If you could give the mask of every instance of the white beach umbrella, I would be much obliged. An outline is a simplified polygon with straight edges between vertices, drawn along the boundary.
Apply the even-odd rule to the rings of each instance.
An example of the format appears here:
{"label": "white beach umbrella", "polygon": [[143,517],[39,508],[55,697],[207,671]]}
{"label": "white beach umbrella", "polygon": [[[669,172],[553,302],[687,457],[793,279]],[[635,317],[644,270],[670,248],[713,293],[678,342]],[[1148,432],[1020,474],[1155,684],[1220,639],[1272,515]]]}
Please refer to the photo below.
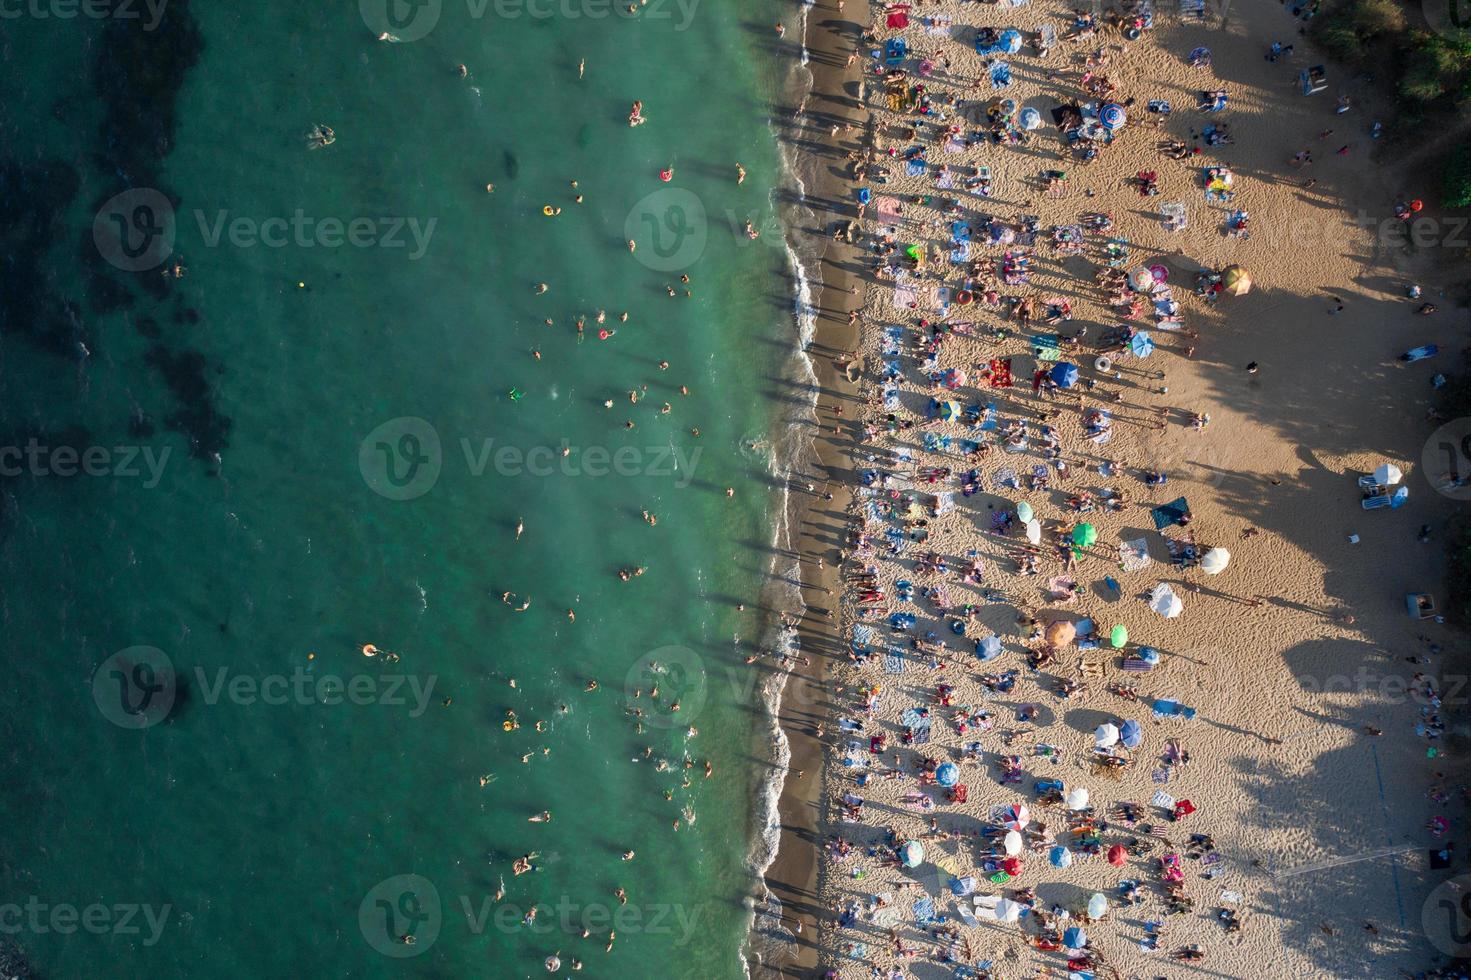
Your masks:
{"label": "white beach umbrella", "polygon": [[1087,905],[1087,912],[1089,916],[1094,919],[1100,918],[1104,915],[1108,908],[1108,901],[1105,895],[1096,891],[1090,898]]}
{"label": "white beach umbrella", "polygon": [[1080,810],[1088,808],[1089,797],[1089,792],[1086,788],[1078,787],[1068,792],[1065,799],[1065,804],[1068,810]]}
{"label": "white beach umbrella", "polygon": [[1129,277],[1129,281],[1132,287],[1138,291],[1144,291],[1149,289],[1154,285],[1155,279],[1153,274],[1148,268],[1140,267],[1132,272]]}
{"label": "white beach umbrella", "polygon": [[1008,856],[1016,856],[1020,854],[1023,848],[1023,838],[1020,832],[1015,830],[1011,830],[1006,833],[1003,840],[1003,844],[1005,852]]}
{"label": "white beach umbrella", "polygon": [[1167,619],[1177,618],[1183,611],[1183,603],[1167,583],[1160,583],[1149,595],[1149,605],[1151,609]]}
{"label": "white beach umbrella", "polygon": [[1018,920],[1021,909],[1020,904],[1010,899],[1002,898],[995,906],[995,916],[998,921],[1010,923]]}
{"label": "white beach umbrella", "polygon": [[1391,463],[1383,463],[1374,472],[1375,482],[1382,486],[1388,486],[1398,484],[1403,478],[1402,470],[1397,466]]}
{"label": "white beach umbrella", "polygon": [[1111,747],[1119,742],[1120,736],[1119,729],[1111,723],[1104,723],[1095,730],[1095,746],[1100,749]]}
{"label": "white beach umbrella", "polygon": [[1035,518],[1026,522],[1025,527],[1026,538],[1031,544],[1036,545],[1040,543],[1041,539],[1041,523]]}
{"label": "white beach umbrella", "polygon": [[1201,558],[1201,567],[1204,572],[1211,575],[1219,574],[1225,570],[1230,560],[1230,553],[1226,548],[1214,547],[1207,550]]}

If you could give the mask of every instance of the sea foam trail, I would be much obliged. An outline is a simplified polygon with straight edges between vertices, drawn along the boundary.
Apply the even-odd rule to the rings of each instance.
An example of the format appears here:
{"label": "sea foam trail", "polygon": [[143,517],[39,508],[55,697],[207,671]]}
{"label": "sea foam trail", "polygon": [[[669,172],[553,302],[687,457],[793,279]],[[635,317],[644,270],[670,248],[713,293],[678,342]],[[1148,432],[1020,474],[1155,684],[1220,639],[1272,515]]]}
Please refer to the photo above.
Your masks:
{"label": "sea foam trail", "polygon": [[[803,241],[799,232],[817,217],[806,200],[805,160],[792,144],[783,141],[781,125],[774,124],[784,167],[786,203],[776,203],[774,209],[782,218],[785,255],[793,283],[793,319],[796,340],[785,375],[795,388],[806,391],[810,397],[798,400],[775,430],[770,472],[782,489],[776,507],[772,544],[774,550],[765,602],[779,614],[762,639],[762,650],[792,646],[794,638],[782,629],[780,614],[800,618],[805,610],[800,588],[801,568],[797,555],[799,517],[808,500],[792,495],[791,484],[817,460],[813,434],[817,418],[818,376],[806,348],[814,337],[816,322],[815,293],[821,286],[821,248]],[[751,963],[766,964],[790,959],[796,949],[796,937],[783,924],[782,904],[765,886],[764,876],[777,856],[781,833],[779,805],[790,760],[790,744],[777,718],[789,674],[776,670],[762,684],[761,696],[765,712],[765,776],[756,791],[756,830],[746,862],[758,885],[751,899],[751,926],[741,954],[744,971],[749,978]],[[813,80],[804,43],[799,64],[791,70],[782,100],[796,106],[811,92]],[[810,4],[803,4],[800,35],[805,38]]]}

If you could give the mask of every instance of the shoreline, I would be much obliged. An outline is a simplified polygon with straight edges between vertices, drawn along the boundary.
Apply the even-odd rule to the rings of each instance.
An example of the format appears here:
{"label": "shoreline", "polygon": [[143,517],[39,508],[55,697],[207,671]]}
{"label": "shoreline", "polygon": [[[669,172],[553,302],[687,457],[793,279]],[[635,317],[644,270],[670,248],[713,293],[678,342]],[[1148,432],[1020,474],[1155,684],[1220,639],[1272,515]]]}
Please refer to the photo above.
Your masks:
{"label": "shoreline", "polygon": [[[817,380],[816,417],[819,428],[813,440],[815,493],[796,507],[795,553],[801,570],[802,616],[798,629],[801,651],[811,662],[797,665],[782,691],[776,719],[788,743],[789,761],[776,807],[781,833],[776,853],[764,876],[765,889],[782,905],[781,927],[795,934],[795,953],[780,962],[750,962],[753,978],[814,975],[818,965],[820,843],[825,752],[816,727],[827,714],[822,695],[826,658],[841,646],[841,543],[846,532],[851,497],[849,447],[843,435],[832,430],[833,403],[858,404],[857,387],[835,366],[834,357],[859,350],[859,327],[848,323],[844,311],[862,303],[848,292],[858,276],[834,260],[834,250],[851,248],[824,237],[820,259],[821,283],[813,285],[813,334],[805,349]],[[828,6],[812,6],[807,13],[806,46],[812,81],[807,111],[801,119],[788,119],[785,138],[792,138],[806,123],[862,125],[862,105],[842,92],[845,83],[858,81],[857,70],[843,67],[862,26]],[[825,228],[834,220],[854,216],[830,211],[832,202],[846,200],[845,183],[840,176],[826,175],[807,188],[803,198]],[[840,139],[824,133],[816,140],[831,151],[820,159],[841,161]],[[846,410],[841,429],[855,413]]]}

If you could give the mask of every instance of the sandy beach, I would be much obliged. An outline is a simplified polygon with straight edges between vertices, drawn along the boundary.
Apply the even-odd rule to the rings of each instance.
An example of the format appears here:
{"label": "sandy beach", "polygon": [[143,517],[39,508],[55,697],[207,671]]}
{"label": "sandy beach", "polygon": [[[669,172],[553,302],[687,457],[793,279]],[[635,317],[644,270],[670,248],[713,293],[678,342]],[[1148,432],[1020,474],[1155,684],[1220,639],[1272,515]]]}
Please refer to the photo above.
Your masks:
{"label": "sandy beach", "polygon": [[[1447,627],[1406,615],[1405,595],[1439,588],[1438,530],[1454,506],[1422,468],[1434,367],[1395,359],[1420,344],[1451,345],[1457,313],[1441,290],[1450,248],[1408,249],[1383,232],[1399,197],[1431,197],[1411,147],[1379,148],[1368,133],[1382,107],[1370,85],[1328,65],[1325,90],[1304,97],[1297,73],[1317,62],[1287,9],[1262,3],[1225,21],[1162,18],[1133,41],[1111,26],[1072,41],[1073,16],[1061,5],[864,7],[814,9],[809,40],[843,38],[842,17],[871,19],[872,36],[858,46],[872,128],[825,133],[849,159],[824,232],[856,219],[857,246],[829,253],[817,338],[824,470],[850,486],[809,511],[803,540],[809,608],[800,643],[813,662],[782,708],[793,757],[781,806],[784,838],[767,883],[803,927],[788,975],[979,976],[1020,977],[1072,968],[1120,975],[1389,976],[1443,962],[1447,941],[1422,922],[1429,894],[1452,870],[1431,870],[1429,853],[1446,844],[1432,818],[1455,820],[1457,720]],[[1387,463],[1401,469],[1410,500],[1399,509],[1364,510],[1358,479]],[[1065,147],[1066,105],[1092,120],[1102,103],[1119,104],[1128,123]],[[811,113],[838,111],[845,71],[815,57]],[[978,56],[975,29],[1018,30],[1021,51]],[[856,343],[863,369],[856,403],[838,366]],[[1208,200],[1206,167],[1228,167],[1230,200]],[[849,326],[846,274],[862,279],[862,317]],[[1251,289],[1214,290],[1232,264],[1250,271]],[[1006,865],[1008,818],[1022,838],[1017,865]],[[840,618],[829,619],[836,568],[844,575]],[[1203,92],[1227,94],[1220,112],[1196,111]],[[1185,227],[1167,229],[1165,204],[1180,205]],[[1290,58],[1266,58],[1273,41],[1295,44]],[[1036,42],[1049,25],[1059,38],[1040,58]],[[1009,86],[987,80],[997,61],[1009,66]],[[1183,160],[1160,152],[1171,139],[1184,143]],[[1426,299],[1443,307],[1435,317],[1414,315]],[[1136,746],[1106,745],[1123,727]]]}

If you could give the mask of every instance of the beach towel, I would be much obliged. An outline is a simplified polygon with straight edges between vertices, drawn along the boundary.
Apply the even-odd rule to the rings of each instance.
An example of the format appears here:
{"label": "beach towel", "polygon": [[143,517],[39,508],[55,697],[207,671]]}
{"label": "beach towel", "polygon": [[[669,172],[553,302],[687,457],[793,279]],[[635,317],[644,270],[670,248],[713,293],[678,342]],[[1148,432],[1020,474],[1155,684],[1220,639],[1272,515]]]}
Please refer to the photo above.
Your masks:
{"label": "beach towel", "polygon": [[878,215],[881,219],[887,222],[897,221],[901,216],[902,205],[898,199],[887,196],[876,198],[875,207]]}
{"label": "beach towel", "polygon": [[1180,497],[1174,501],[1152,509],[1151,513],[1156,529],[1162,531],[1166,528],[1178,524],[1184,526],[1190,519],[1190,510],[1186,498]]}
{"label": "beach towel", "polygon": [[909,24],[908,12],[910,8],[908,4],[888,8],[886,19],[886,26],[891,29],[900,30],[907,28]]}
{"label": "beach towel", "polygon": [[1120,564],[1123,570],[1129,572],[1138,571],[1148,566],[1152,561],[1147,550],[1147,540],[1142,538],[1125,541],[1119,545]]}
{"label": "beach towel", "polygon": [[[984,413],[979,427],[981,431],[996,431],[999,425],[997,410],[995,403],[990,403],[985,406]],[[1002,361],[1009,373],[1010,367],[1010,359]],[[1010,387],[1010,384],[1006,384],[992,387]]]}
{"label": "beach towel", "polygon": [[1033,355],[1037,360],[1047,362],[1059,361],[1061,357],[1060,338],[1058,334],[1037,334],[1032,339]]}
{"label": "beach towel", "polygon": [[[1007,358],[992,359],[989,363],[990,373],[989,384],[990,388],[1011,388],[1014,384],[1012,372],[1012,360]],[[991,416],[991,428],[995,429],[994,411],[995,405],[988,406]],[[987,427],[983,424],[982,428]]]}
{"label": "beach towel", "polygon": [[923,176],[926,171],[927,163],[923,157],[912,157],[905,162],[907,176]]}
{"label": "beach towel", "polygon": [[989,77],[993,88],[1003,88],[1008,87],[1012,84],[1010,64],[1004,62],[995,62],[989,70]]}
{"label": "beach towel", "polygon": [[912,744],[921,745],[929,743],[931,736],[931,720],[927,718],[922,720],[922,723],[912,728]]}
{"label": "beach towel", "polygon": [[1151,798],[1151,804],[1155,806],[1170,810],[1173,810],[1176,801],[1174,797],[1162,790],[1158,790]]}
{"label": "beach towel", "polygon": [[872,626],[865,624],[856,624],[853,629],[853,644],[857,647],[866,648],[872,645],[875,639],[875,632]]}
{"label": "beach towel", "polygon": [[892,302],[894,307],[900,309],[909,309],[912,305],[916,305],[918,301],[918,286],[907,278],[900,280],[896,280]]}
{"label": "beach towel", "polygon": [[[956,154],[964,152],[966,148],[966,143],[963,137],[958,135],[951,135],[944,145],[945,153]],[[950,186],[949,180],[953,174],[949,171],[941,175],[941,179],[947,182],[940,186]]]}
{"label": "beach towel", "polygon": [[1019,488],[1015,471],[1009,467],[1001,467],[996,470],[993,476],[994,484],[1001,487],[1008,487],[1014,489]]}
{"label": "beach towel", "polygon": [[926,896],[917,900],[913,904],[913,913],[917,923],[923,926],[934,919],[935,911],[934,901],[932,897]]}
{"label": "beach towel", "polygon": [[902,653],[897,652],[893,647],[884,655],[883,662],[883,668],[885,674],[895,675],[904,673],[905,667],[905,658]]}

